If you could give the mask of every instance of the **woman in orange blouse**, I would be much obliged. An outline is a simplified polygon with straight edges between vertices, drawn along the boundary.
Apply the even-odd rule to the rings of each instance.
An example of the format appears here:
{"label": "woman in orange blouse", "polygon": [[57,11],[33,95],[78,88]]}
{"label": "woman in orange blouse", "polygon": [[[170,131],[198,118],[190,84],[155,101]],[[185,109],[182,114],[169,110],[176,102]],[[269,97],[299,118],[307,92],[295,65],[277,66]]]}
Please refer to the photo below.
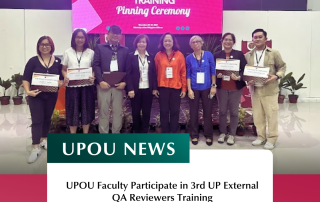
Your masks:
{"label": "woman in orange blouse", "polygon": [[158,88],[159,91],[155,91],[154,94],[159,97],[160,111],[160,116],[162,133],[177,133],[179,126],[179,118],[180,106],[181,98],[185,98],[187,86],[186,75],[186,71],[185,58],[183,54],[179,51],[179,46],[175,36],[169,33],[165,33],[160,39],[159,47],[158,47],[160,51],[156,54],[155,58],[155,62],[157,74]]}

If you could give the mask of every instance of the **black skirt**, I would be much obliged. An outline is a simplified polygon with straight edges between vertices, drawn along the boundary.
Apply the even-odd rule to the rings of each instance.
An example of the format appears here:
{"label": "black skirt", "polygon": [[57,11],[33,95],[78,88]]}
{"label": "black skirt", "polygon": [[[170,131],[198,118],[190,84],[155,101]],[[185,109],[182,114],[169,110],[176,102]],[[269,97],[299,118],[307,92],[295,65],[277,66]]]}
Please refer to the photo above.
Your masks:
{"label": "black skirt", "polygon": [[95,117],[95,109],[94,90],[94,86],[85,86],[83,87],[67,87],[66,90],[65,102],[66,106],[66,121],[67,125],[72,126],[77,126],[90,124],[94,119]]}

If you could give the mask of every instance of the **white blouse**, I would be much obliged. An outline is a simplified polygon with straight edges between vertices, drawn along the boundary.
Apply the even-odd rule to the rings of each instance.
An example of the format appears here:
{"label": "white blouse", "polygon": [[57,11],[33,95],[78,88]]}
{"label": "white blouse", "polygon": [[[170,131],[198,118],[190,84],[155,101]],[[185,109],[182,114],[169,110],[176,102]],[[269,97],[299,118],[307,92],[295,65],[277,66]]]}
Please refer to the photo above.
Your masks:
{"label": "white blouse", "polygon": [[[134,54],[134,55],[138,55],[139,64],[140,76],[140,77],[142,76],[141,73],[143,70],[148,75],[149,64],[148,63],[147,56],[149,56],[148,52],[146,50],[145,53],[145,57],[144,59],[140,58],[139,54],[140,53],[136,50]],[[149,83],[148,78],[147,76],[146,80],[142,81],[141,77],[140,79],[139,84],[139,89],[145,89],[149,88]],[[144,66],[142,63],[143,60]]]}
{"label": "white blouse", "polygon": [[[84,68],[92,67],[92,64],[94,55],[94,51],[88,48],[83,52],[77,52],[71,47],[64,52],[63,58],[61,62],[62,65],[67,66],[67,68],[75,68],[79,67]],[[88,86],[86,85],[80,85],[83,86]],[[75,87],[77,86],[73,86],[71,87]],[[77,87],[79,87],[78,85]]]}

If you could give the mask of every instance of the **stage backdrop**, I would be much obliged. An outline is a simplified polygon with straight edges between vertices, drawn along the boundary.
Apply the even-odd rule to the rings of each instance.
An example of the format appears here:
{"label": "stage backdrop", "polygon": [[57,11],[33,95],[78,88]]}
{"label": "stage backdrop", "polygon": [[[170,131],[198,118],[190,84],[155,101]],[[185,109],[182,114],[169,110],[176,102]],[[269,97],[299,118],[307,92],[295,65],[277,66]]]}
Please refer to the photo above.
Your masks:
{"label": "stage backdrop", "polygon": [[182,34],[221,33],[222,29],[222,22],[223,0],[200,1],[188,0],[72,0],[73,25],[73,29],[79,28],[83,28],[89,33],[106,33],[109,27],[114,24],[119,25],[122,29],[124,34],[136,34],[140,33],[155,34],[169,32]]}

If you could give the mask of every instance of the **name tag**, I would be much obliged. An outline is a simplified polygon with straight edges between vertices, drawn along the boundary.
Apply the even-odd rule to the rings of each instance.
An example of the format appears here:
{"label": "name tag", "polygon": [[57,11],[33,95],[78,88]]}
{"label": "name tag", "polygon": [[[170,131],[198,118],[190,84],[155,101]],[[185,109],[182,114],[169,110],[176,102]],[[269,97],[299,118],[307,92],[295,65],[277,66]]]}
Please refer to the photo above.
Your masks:
{"label": "name tag", "polygon": [[145,82],[146,81],[148,80],[148,74],[147,70],[142,70],[141,73],[141,81]]}
{"label": "name tag", "polygon": [[227,76],[223,75],[223,80],[226,81],[230,81],[230,76]]}
{"label": "name tag", "polygon": [[118,65],[117,60],[112,60],[110,64],[110,72],[118,71]]}
{"label": "name tag", "polygon": [[166,78],[173,78],[173,72],[172,67],[167,67],[166,70]]}
{"label": "name tag", "polygon": [[205,79],[204,72],[198,72],[197,75],[197,84],[204,84],[205,83]]}

